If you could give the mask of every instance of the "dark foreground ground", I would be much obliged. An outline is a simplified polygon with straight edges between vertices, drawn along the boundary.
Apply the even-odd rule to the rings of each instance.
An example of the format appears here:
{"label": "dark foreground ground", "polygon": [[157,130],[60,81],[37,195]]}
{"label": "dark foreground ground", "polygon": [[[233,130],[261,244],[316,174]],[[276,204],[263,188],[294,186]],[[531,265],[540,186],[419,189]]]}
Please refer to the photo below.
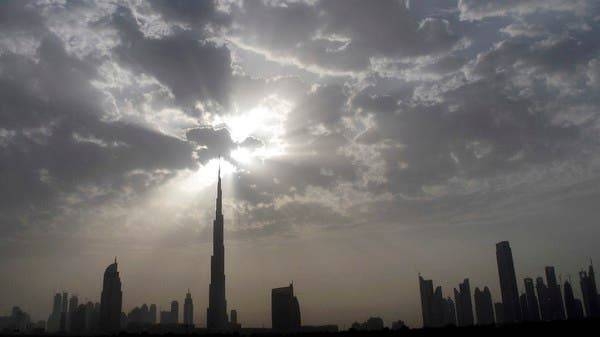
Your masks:
{"label": "dark foreground ground", "polygon": [[[312,332],[308,333],[298,333],[280,334],[272,332],[239,333],[221,334],[200,333],[178,334],[157,334],[141,333],[137,334],[127,333],[122,333],[118,336],[184,336],[223,337],[251,336],[254,337],[273,337],[277,336],[296,337],[317,337],[321,336],[330,337],[356,337],[369,336],[386,337],[405,336],[409,337],[432,336],[452,336],[456,335],[463,336],[521,336],[525,335],[534,336],[553,336],[555,335],[569,337],[574,336],[597,336],[600,331],[600,320],[572,321],[543,322],[539,323],[529,323],[501,326],[490,326],[460,327],[462,328],[453,327],[429,329],[416,329],[369,331]],[[27,336],[29,335],[23,334],[0,333],[1,336]],[[59,336],[54,334],[41,334],[30,334],[30,336]]]}

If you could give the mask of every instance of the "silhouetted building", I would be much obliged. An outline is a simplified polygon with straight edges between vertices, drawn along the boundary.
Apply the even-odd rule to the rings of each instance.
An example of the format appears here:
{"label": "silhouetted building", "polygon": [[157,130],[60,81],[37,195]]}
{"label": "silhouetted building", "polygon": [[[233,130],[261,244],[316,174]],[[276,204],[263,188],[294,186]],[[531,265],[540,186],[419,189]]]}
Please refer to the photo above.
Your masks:
{"label": "silhouetted building", "polygon": [[443,326],[455,326],[457,325],[456,316],[456,308],[453,300],[449,297],[444,300],[443,301]]}
{"label": "silhouetted building", "polygon": [[85,332],[88,334],[95,333],[99,330],[100,304],[101,303],[96,303],[88,302],[86,305]]}
{"label": "silhouetted building", "polygon": [[527,311],[522,312],[524,320],[532,322],[538,321],[540,320],[540,316],[537,296],[536,296],[535,292],[535,288],[534,284],[533,279],[529,278],[525,278],[524,281],[525,293],[527,304]]}
{"label": "silhouetted building", "polygon": [[[421,300],[423,323],[423,327],[427,328],[434,327],[440,327],[446,325],[445,322],[444,316],[450,316],[449,312],[445,314],[444,306],[448,303],[444,300],[441,287],[437,287],[434,292],[433,280],[425,280],[419,274],[419,281]],[[451,308],[446,307],[447,311]],[[454,309],[454,305],[452,305],[452,309]]]}
{"label": "silhouetted building", "polygon": [[69,301],[68,315],[67,320],[67,332],[71,332],[72,330],[72,316],[74,316],[76,311],[78,310],[78,297],[74,295],[72,295]]}
{"label": "silhouetted building", "polygon": [[301,323],[301,319],[299,303],[293,291],[293,284],[291,284],[287,287],[276,288],[272,289],[272,329],[278,331],[286,331],[286,332],[299,330]]}
{"label": "silhouetted building", "polygon": [[570,320],[580,320],[584,318],[583,306],[580,300],[575,298],[572,287],[569,281],[564,282],[564,298],[567,317]]}
{"label": "silhouetted building", "polygon": [[241,329],[241,325],[238,321],[237,312],[236,310],[231,310],[230,317],[230,325],[232,330],[234,331],[238,331]]}
{"label": "silhouetted building", "polygon": [[128,324],[128,320],[127,316],[125,312],[121,312],[120,317],[120,330],[124,330],[126,329]]}
{"label": "silhouetted building", "polygon": [[472,304],[470,288],[468,279],[464,279],[464,281],[459,284],[459,289],[454,289],[454,294],[456,307],[456,311],[458,326],[470,326],[474,325],[474,321]]}
{"label": "silhouetted building", "polygon": [[160,314],[160,324],[163,325],[177,325],[178,323],[179,311],[179,307],[178,302],[175,300],[171,302],[170,311],[161,311]]}
{"label": "silhouetted building", "polygon": [[540,313],[541,320],[546,321],[551,321],[551,308],[549,291],[542,277],[536,277],[536,287],[538,298]]}
{"label": "silhouetted building", "polygon": [[224,257],[224,220],[222,210],[222,196],[220,170],[219,167],[218,177],[216,207],[216,212],[215,219],[213,223],[213,254],[211,257],[211,282],[209,286],[209,305],[207,309],[207,328],[217,330],[226,330],[228,326],[227,310],[225,290]]}
{"label": "silhouetted building", "polygon": [[426,280],[419,274],[419,284],[421,303],[422,315],[423,327],[425,328],[434,327],[433,310],[433,280]]}
{"label": "silhouetted building", "polygon": [[566,315],[565,316],[565,312],[561,290],[556,278],[555,270],[553,266],[546,266],[545,269],[547,285],[548,297],[548,304],[549,316],[550,320],[564,320]]}
{"label": "silhouetted building", "polygon": [[183,324],[187,326],[192,326],[194,325],[193,312],[193,300],[192,298],[188,288],[188,291],[186,295],[184,303],[184,307]]}
{"label": "silhouetted building", "polygon": [[521,321],[521,313],[519,299],[519,295],[512,253],[510,246],[508,241],[503,241],[496,244],[496,254],[502,300],[504,313],[503,318],[503,323],[511,323]]}
{"label": "silhouetted building", "polygon": [[[136,307],[130,311],[127,315],[127,330],[133,332],[139,331],[143,331],[155,323],[155,318],[156,314],[150,310],[147,304],[144,304],[140,307]],[[156,309],[156,306],[153,307]]]}
{"label": "silhouetted building", "polygon": [[151,304],[149,308],[149,323],[152,324],[156,324],[157,316],[157,308],[155,304]]}
{"label": "silhouetted building", "polygon": [[444,314],[443,308],[444,310],[444,303],[445,301],[443,297],[442,289],[439,285],[435,290],[433,296],[433,315],[436,326],[441,326],[445,323],[443,318]]}
{"label": "silhouetted building", "polygon": [[62,305],[61,310],[61,314],[59,331],[64,333],[67,329],[68,305],[68,293],[63,291],[62,295],[62,299],[61,303]]}
{"label": "silhouetted building", "polygon": [[523,317],[525,317],[526,313],[528,312],[528,308],[527,297],[525,293],[522,293],[519,298],[520,306]]}
{"label": "silhouetted building", "polygon": [[179,323],[178,319],[179,317],[179,308],[178,301],[174,300],[171,303],[171,312],[174,325]]}
{"label": "silhouetted building", "polygon": [[500,324],[498,325],[504,324],[504,311],[503,304],[500,302],[496,302],[495,304],[494,302],[494,307],[496,322],[496,324]]}
{"label": "silhouetted building", "polygon": [[159,323],[162,325],[169,324],[173,324],[173,320],[172,315],[170,310],[168,311],[160,311]]}
{"label": "silhouetted building", "polygon": [[9,332],[12,334],[13,332],[26,333],[32,331],[34,325],[31,321],[29,314],[28,314],[21,310],[19,306],[14,306],[11,311],[10,316],[0,316],[0,333],[4,333]]}
{"label": "silhouetted building", "polygon": [[121,283],[117,265],[116,257],[114,263],[107,267],[104,274],[103,285],[101,296],[100,308],[99,327],[102,332],[109,333],[115,333],[120,331],[121,327],[122,299]]}
{"label": "silhouetted building", "polygon": [[69,311],[70,313],[69,323],[70,327],[70,334],[75,335],[80,335],[86,333],[86,318],[87,308],[85,304],[77,305],[74,310],[70,305]]}
{"label": "silhouetted building", "polygon": [[370,317],[366,322],[362,323],[354,322],[351,327],[352,330],[361,331],[380,331],[384,329],[384,324],[383,320],[379,317]]}
{"label": "silhouetted building", "polygon": [[592,264],[589,265],[588,272],[582,271],[579,273],[580,279],[580,283],[583,299],[585,311],[588,317],[600,317],[600,300],[599,300],[597,288],[595,280],[595,275]]}
{"label": "silhouetted building", "polygon": [[475,288],[474,294],[475,308],[476,313],[477,317],[477,325],[493,325],[495,321],[494,316],[493,303],[491,293],[487,285],[482,292],[479,288]]}
{"label": "silhouetted building", "polygon": [[403,330],[407,330],[409,329],[405,322],[401,320],[397,320],[399,321],[392,322],[391,330],[396,331]]}
{"label": "silhouetted building", "polygon": [[52,311],[48,318],[46,328],[47,332],[52,333],[58,332],[60,329],[61,314],[62,306],[62,298],[60,293],[56,293],[53,300],[53,306]]}

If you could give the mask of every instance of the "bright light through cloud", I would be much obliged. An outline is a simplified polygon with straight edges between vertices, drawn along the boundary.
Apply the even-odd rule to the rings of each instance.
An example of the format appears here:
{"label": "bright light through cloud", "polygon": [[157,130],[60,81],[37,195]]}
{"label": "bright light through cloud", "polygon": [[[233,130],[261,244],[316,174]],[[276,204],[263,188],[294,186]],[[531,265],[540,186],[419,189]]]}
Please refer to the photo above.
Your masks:
{"label": "bright light through cloud", "polygon": [[284,140],[285,132],[285,122],[288,114],[291,109],[291,104],[287,101],[280,98],[277,96],[273,95],[266,98],[258,105],[247,110],[237,109],[235,113],[219,116],[214,116],[214,119],[209,122],[213,127],[220,127],[225,126],[229,131],[233,140],[240,145],[251,136],[261,141],[263,145],[258,147],[253,147],[239,146],[232,151],[231,155],[233,159],[242,164],[249,164],[255,159],[262,160],[286,153]]}

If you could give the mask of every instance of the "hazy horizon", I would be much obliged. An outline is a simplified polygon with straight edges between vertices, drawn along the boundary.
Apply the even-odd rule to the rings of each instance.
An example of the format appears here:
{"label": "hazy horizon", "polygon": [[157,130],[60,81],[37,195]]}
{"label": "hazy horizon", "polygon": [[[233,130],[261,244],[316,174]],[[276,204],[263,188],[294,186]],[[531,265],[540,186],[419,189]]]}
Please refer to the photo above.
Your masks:
{"label": "hazy horizon", "polygon": [[123,312],[151,302],[164,310],[174,298],[182,304],[188,287],[194,299],[195,324],[205,326],[218,164],[222,167],[225,228],[225,265],[227,309],[236,309],[243,327],[271,327],[270,290],[294,282],[304,325],[337,324],[342,328],[378,315],[388,324],[401,319],[413,328],[421,325],[418,273],[442,287],[446,297],[466,277],[472,288],[489,286],[494,302],[500,302],[495,243],[506,240],[511,244],[520,291],[525,277],[544,276],[544,266],[553,265],[563,281],[572,276],[576,296],[581,298],[577,272],[599,258],[600,172],[600,3],[593,0],[532,0],[499,2],[486,0],[364,1],[344,0],[246,1],[1,1],[0,6],[0,191],[0,317],[17,304],[36,320],[47,320],[55,291],[79,295],[79,301],[100,301],[103,271],[117,255],[123,288]]}

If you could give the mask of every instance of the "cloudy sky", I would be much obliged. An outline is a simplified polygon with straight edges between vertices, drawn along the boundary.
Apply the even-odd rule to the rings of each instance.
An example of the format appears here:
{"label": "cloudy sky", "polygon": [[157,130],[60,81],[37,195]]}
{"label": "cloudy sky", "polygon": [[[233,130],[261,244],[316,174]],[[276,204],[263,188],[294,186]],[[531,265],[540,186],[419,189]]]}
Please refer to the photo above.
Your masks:
{"label": "cloudy sky", "polygon": [[600,139],[600,4],[593,0],[266,1],[2,1],[0,11],[0,314],[18,304],[36,319],[47,319],[54,291],[65,289],[85,300],[99,300],[102,270],[118,255],[124,294],[124,311],[147,302],[166,308],[172,299],[182,300],[188,287],[194,296],[196,322],[203,327],[207,305],[216,174],[220,155],[224,175],[227,295],[229,309],[236,308],[243,326],[270,326],[270,289],[294,281],[305,324],[337,323],[342,327],[377,314],[387,322],[401,319],[414,326],[421,324],[417,272],[440,283],[446,295],[467,276],[472,287],[488,285],[499,301],[494,243],[510,239],[519,277],[542,275],[544,265],[555,265],[563,280],[579,271],[591,256],[599,261]]}

